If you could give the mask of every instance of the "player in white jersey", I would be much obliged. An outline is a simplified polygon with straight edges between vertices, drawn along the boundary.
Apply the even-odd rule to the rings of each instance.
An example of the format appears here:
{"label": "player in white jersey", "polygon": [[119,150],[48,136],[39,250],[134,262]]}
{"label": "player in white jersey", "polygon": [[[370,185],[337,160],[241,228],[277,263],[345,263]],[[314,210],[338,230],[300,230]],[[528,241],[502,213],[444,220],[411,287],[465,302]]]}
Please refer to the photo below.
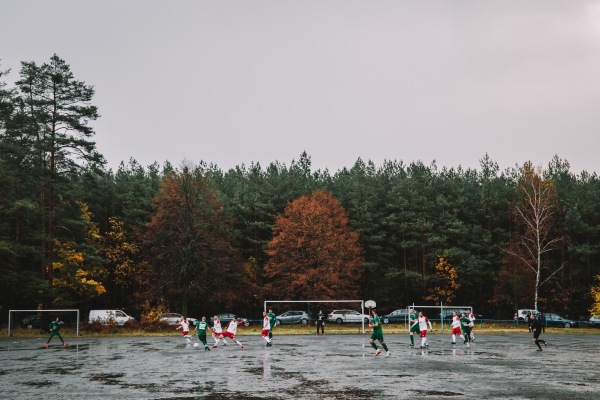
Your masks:
{"label": "player in white jersey", "polygon": [[235,343],[242,347],[242,350],[245,350],[245,348],[240,341],[237,340],[235,335],[236,335],[238,325],[243,323],[245,322],[244,320],[240,321],[237,320],[237,317],[234,316],[232,320],[228,325],[227,330],[223,332],[220,338],[224,340],[223,338],[226,337],[231,338],[233,341]]}
{"label": "player in white jersey", "polygon": [[187,343],[191,343],[191,339],[189,335],[189,323],[185,317],[186,316],[182,316],[182,318],[180,322],[179,321],[179,326],[175,329],[180,330],[181,328],[183,337],[185,338]]}
{"label": "player in white jersey", "polygon": [[472,309],[469,309],[469,313],[467,317],[469,318],[470,322],[471,331],[470,336],[471,341],[475,341],[475,337],[473,333],[475,322],[476,319],[474,313],[473,315]]}
{"label": "player in white jersey", "polygon": [[215,340],[215,344],[210,348],[217,348],[218,343],[222,340],[224,344],[225,347],[227,344],[224,337],[223,338],[223,333],[221,325],[221,321],[219,320],[218,316],[215,315],[213,319],[213,336]]}
{"label": "player in white jersey", "polygon": [[414,324],[412,325],[414,326],[418,325],[420,331],[420,335],[422,339],[421,348],[427,348],[429,347],[428,340],[426,336],[427,332],[427,326],[429,326],[429,330],[432,331],[432,327],[431,323],[428,319],[428,318],[423,315],[423,312],[419,312],[418,317]]}
{"label": "player in white jersey", "polygon": [[267,311],[263,311],[263,329],[261,333],[261,334],[263,338],[266,342],[266,346],[268,347],[272,346],[271,340],[269,337],[269,333],[271,328],[270,323],[270,319],[266,312]]}
{"label": "player in white jersey", "polygon": [[456,312],[453,312],[451,327],[452,325],[452,344],[455,345],[456,343],[456,335],[462,336],[461,335],[461,331],[460,324],[461,326],[460,319],[460,318]]}

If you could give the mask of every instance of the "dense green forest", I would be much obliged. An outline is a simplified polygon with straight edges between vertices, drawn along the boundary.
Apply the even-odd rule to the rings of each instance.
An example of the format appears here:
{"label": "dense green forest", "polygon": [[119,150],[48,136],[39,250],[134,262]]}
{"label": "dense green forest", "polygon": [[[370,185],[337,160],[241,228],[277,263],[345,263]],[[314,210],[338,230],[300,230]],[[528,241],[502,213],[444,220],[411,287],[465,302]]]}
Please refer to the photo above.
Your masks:
{"label": "dense green forest", "polygon": [[[5,84],[8,70],[0,74],[0,319],[5,320],[8,309],[53,308],[122,308],[140,317],[158,311],[182,312],[194,316],[229,311],[251,316],[258,315],[267,296],[271,299],[309,300],[321,293],[326,300],[354,294],[362,299],[374,299],[383,310],[439,301],[472,305],[488,318],[510,318],[517,308],[532,308],[536,302],[541,310],[553,310],[574,318],[587,314],[593,302],[592,290],[600,273],[600,181],[595,173],[572,174],[568,162],[556,156],[540,169],[527,162],[504,171],[485,154],[478,169],[447,168],[420,162],[388,161],[379,166],[358,159],[352,167],[333,172],[312,169],[310,155],[303,153],[287,165],[276,160],[264,167],[257,163],[223,171],[217,165],[157,164],[142,166],[132,158],[115,171],[106,169],[104,158],[95,147],[93,123],[100,115],[93,103],[94,87],[76,79],[65,61],[54,55],[47,63],[23,62],[15,87]],[[285,290],[288,276],[294,276],[293,290]],[[342,235],[349,245],[334,246]],[[320,244],[324,244],[322,252],[311,251]],[[311,242],[299,236],[311,234]],[[352,274],[340,271],[351,266]]]}

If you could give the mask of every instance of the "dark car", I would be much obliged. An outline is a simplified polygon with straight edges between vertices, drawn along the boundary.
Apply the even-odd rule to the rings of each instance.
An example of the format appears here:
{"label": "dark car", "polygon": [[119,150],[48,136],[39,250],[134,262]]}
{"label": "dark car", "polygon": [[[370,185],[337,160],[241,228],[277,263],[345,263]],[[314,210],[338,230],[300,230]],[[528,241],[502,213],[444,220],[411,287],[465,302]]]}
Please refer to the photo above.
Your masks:
{"label": "dark car", "polygon": [[384,324],[393,323],[404,323],[408,321],[409,321],[409,313],[408,309],[398,309],[384,315],[381,317],[382,321]]}
{"label": "dark car", "polygon": [[21,327],[24,328],[41,328],[42,326],[42,318],[40,317],[36,314],[31,314],[24,317],[21,322]]}
{"label": "dark car", "polygon": [[221,326],[222,325],[224,329],[235,316],[238,320],[245,320],[244,322],[244,326],[249,326],[250,324],[248,320],[244,318],[237,316],[237,314],[231,313],[222,313],[217,315],[218,318],[221,322]]}
{"label": "dark car", "polygon": [[276,317],[277,324],[289,324],[298,323],[307,324],[310,319],[309,315],[303,311],[288,311],[283,313]]}
{"label": "dark car", "polygon": [[591,327],[600,327],[600,314],[598,314],[590,317],[588,321],[588,326]]}
{"label": "dark car", "polygon": [[[469,315],[469,311],[468,309],[456,308],[444,308],[443,312],[444,318],[444,323],[447,324],[451,324],[453,315],[453,312],[457,312],[457,315],[460,317],[462,313],[464,313],[468,316]],[[475,319],[475,321],[480,321],[483,319],[483,315],[474,313]]]}
{"label": "dark car", "polygon": [[576,321],[571,320],[563,317],[558,314],[554,313],[542,313],[545,320],[547,327],[563,327],[567,328],[576,327],[577,325]]}

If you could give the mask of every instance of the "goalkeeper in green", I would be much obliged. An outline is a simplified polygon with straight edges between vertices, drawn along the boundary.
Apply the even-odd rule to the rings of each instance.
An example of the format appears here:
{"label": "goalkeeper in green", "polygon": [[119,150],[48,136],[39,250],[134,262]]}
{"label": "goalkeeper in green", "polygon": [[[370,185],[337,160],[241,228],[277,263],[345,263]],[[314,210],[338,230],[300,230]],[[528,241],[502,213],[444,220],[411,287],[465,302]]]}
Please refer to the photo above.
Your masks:
{"label": "goalkeeper in green", "polygon": [[66,346],[67,344],[63,339],[61,335],[60,334],[60,329],[61,327],[64,323],[57,318],[49,324],[50,335],[45,346],[47,348],[49,347],[49,343],[51,339],[55,336],[59,336],[58,337],[61,341],[63,346]]}

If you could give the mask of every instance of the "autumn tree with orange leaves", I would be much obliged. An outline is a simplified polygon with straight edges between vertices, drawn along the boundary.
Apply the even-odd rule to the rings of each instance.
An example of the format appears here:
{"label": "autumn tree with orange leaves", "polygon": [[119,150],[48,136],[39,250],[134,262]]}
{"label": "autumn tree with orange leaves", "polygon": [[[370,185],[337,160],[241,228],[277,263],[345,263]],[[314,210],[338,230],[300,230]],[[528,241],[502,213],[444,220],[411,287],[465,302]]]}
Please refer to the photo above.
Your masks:
{"label": "autumn tree with orange leaves", "polygon": [[359,294],[359,283],[363,270],[363,259],[359,242],[359,235],[349,225],[349,216],[336,198],[330,193],[320,190],[311,193],[289,203],[283,214],[277,218],[274,228],[274,236],[268,246],[267,254],[271,257],[264,269],[264,275],[268,282],[268,290],[273,298],[293,300],[320,299],[345,299],[356,298]]}

